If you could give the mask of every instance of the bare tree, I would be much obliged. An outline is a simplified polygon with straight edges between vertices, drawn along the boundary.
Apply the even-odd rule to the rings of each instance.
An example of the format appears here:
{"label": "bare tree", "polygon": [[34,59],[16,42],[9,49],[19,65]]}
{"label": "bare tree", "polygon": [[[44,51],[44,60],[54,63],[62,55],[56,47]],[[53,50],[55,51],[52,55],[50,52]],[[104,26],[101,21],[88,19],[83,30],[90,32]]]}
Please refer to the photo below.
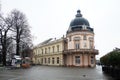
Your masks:
{"label": "bare tree", "polygon": [[3,16],[0,16],[0,39],[1,47],[2,57],[3,65],[6,66],[6,61],[7,47],[8,33],[8,32],[12,26],[12,20],[11,20],[7,17],[8,18],[4,18]]}
{"label": "bare tree", "polygon": [[1,39],[1,34],[0,36],[0,65],[2,62],[2,50]]}
{"label": "bare tree", "polygon": [[[12,53],[11,50],[13,50],[13,45],[15,45],[11,43],[15,41],[12,40],[15,40],[16,44],[15,42],[16,46],[16,55],[20,55],[20,51],[22,54],[22,51],[31,47],[32,43],[30,31],[30,27],[29,26],[26,18],[24,14],[21,12],[17,10],[13,10],[5,19],[3,16],[0,16],[0,47],[2,55],[2,57],[3,65],[6,66],[6,54],[8,53]],[[10,34],[8,33],[9,31],[10,33]],[[12,36],[11,34],[12,32]]]}
{"label": "bare tree", "polygon": [[12,59],[15,54],[15,43],[13,39],[11,38],[13,37],[8,37],[7,40],[7,47],[6,45],[7,49],[7,54],[6,55],[7,59],[5,60],[9,61],[12,60]]}
{"label": "bare tree", "polygon": [[31,38],[30,29],[28,28],[30,28],[27,21],[26,16],[21,12],[17,10],[13,10],[10,15],[10,16],[13,21],[12,30],[14,34],[13,38],[15,39],[16,43],[16,55],[20,55],[21,50],[22,52],[23,47],[22,46],[26,44],[27,45],[32,43]]}

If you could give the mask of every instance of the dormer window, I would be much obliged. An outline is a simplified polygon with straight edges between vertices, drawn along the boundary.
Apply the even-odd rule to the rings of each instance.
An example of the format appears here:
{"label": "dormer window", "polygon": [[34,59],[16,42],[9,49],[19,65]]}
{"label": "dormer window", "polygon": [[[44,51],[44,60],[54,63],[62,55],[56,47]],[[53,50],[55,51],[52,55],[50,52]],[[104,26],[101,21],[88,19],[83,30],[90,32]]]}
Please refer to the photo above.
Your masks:
{"label": "dormer window", "polygon": [[85,25],[83,25],[83,30],[86,30],[87,28],[87,26]]}

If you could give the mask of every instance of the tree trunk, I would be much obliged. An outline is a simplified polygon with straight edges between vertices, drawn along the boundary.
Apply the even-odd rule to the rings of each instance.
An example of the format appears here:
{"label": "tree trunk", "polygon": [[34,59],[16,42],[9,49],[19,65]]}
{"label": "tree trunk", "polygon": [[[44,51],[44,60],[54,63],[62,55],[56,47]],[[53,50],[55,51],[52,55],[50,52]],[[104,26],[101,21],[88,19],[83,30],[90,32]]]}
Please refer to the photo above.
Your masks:
{"label": "tree trunk", "polygon": [[3,62],[3,66],[6,66],[6,52],[4,48],[3,53],[3,59],[2,57]]}
{"label": "tree trunk", "polygon": [[20,55],[19,50],[20,52],[20,47],[19,49],[20,43],[19,45],[20,41],[20,39],[19,35],[20,37],[19,32],[19,27],[16,26],[17,31],[16,38],[16,55]]}
{"label": "tree trunk", "polygon": [[7,51],[6,46],[6,33],[5,33],[4,37],[3,40],[4,38],[3,47],[2,53],[3,55],[3,59],[2,57],[3,61],[3,66],[6,66],[6,51],[7,53],[6,49]]}
{"label": "tree trunk", "polygon": [[15,41],[17,42],[16,45],[16,55],[20,55],[19,50],[19,40]]}

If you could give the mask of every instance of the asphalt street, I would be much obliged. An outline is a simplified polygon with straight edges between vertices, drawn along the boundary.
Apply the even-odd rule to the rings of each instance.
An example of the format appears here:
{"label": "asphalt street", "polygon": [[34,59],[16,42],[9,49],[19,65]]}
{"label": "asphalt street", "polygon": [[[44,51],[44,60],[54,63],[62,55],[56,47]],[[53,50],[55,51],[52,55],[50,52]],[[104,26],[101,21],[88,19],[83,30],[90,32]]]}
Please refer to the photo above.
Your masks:
{"label": "asphalt street", "polygon": [[78,68],[74,67],[60,67],[44,66],[32,66],[31,68],[25,69],[1,69],[0,72],[0,80],[115,80],[113,79],[109,76],[103,73],[100,66],[96,66],[96,68],[80,68],[76,67]]}

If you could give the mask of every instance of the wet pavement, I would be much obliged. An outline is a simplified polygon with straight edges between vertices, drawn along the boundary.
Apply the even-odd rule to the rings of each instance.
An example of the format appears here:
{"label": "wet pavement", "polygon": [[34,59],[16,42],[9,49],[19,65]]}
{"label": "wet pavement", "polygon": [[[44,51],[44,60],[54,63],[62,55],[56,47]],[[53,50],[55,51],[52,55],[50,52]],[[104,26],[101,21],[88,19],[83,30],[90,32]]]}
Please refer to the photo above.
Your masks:
{"label": "wet pavement", "polygon": [[109,76],[104,74],[102,71],[100,66],[96,66],[96,68],[80,68],[76,67],[78,68],[74,67],[60,67],[44,66],[34,66],[28,69],[14,69],[10,70],[6,69],[0,70],[0,80],[115,80],[113,79]]}

